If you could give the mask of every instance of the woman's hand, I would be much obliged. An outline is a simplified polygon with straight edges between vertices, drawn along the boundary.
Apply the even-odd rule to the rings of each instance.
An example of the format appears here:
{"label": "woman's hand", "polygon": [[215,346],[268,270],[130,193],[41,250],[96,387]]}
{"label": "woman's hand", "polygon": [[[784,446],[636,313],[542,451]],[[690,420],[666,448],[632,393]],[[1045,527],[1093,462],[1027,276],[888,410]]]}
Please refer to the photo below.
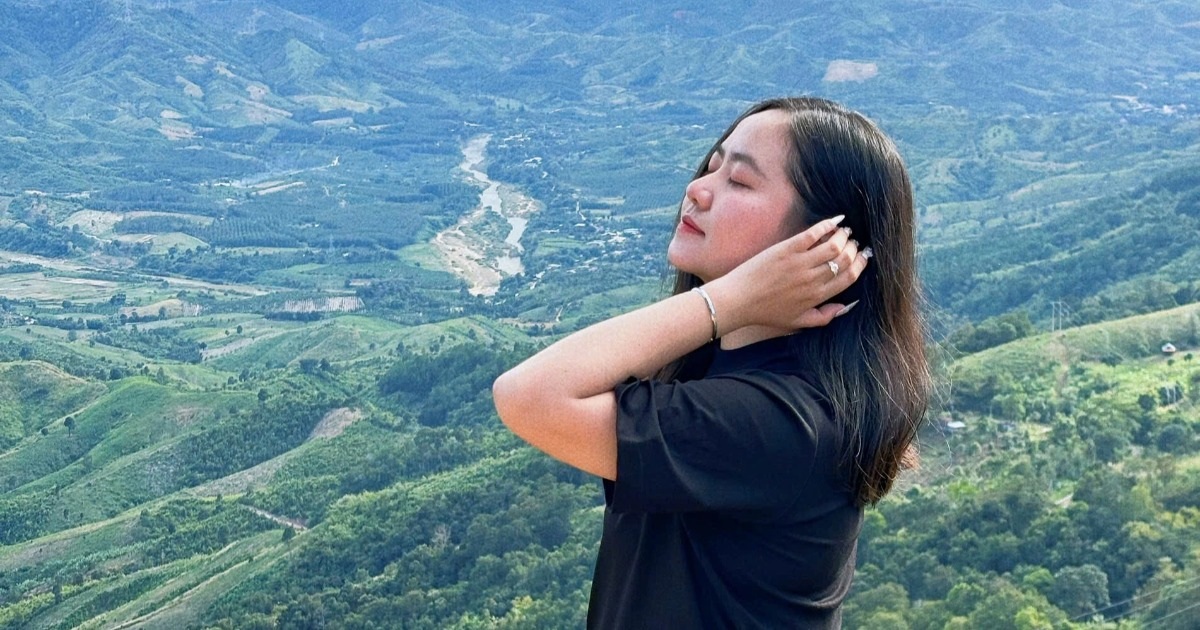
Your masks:
{"label": "woman's hand", "polygon": [[857,242],[850,239],[850,230],[837,227],[843,217],[835,217],[820,222],[806,230],[759,253],[723,276],[705,285],[715,304],[722,333],[746,326],[757,325],[788,329],[824,326],[845,309],[846,305],[825,302],[849,287],[865,270],[871,250],[859,251]]}

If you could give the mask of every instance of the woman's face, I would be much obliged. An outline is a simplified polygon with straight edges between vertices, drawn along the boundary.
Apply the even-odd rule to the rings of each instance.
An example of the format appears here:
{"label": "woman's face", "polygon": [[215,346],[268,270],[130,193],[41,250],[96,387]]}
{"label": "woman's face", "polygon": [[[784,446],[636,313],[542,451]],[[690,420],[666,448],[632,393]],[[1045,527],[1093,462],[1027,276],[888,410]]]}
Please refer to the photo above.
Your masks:
{"label": "woman's face", "polygon": [[798,232],[801,227],[792,210],[797,194],[786,172],[789,149],[789,115],[779,110],[766,110],[743,119],[712,156],[706,174],[690,182],[685,191],[680,220],[668,249],[668,260],[676,269],[693,274],[706,282],[716,279],[768,247]]}

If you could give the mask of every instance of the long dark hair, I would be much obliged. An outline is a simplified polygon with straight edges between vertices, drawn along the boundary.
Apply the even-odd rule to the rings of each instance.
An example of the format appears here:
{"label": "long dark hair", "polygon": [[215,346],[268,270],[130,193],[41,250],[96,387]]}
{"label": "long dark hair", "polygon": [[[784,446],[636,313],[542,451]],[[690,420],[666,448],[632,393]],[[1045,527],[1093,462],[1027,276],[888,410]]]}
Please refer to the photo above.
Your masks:
{"label": "long dark hair", "polygon": [[[921,313],[923,298],[916,272],[916,229],[911,182],[895,144],[867,118],[836,103],[819,98],[783,98],[764,101],[749,108],[731,124],[700,163],[692,179],[703,176],[714,152],[746,117],[767,110],[782,110],[790,115],[791,146],[787,171],[798,194],[794,209],[804,227],[840,214],[862,248],[870,246],[875,255],[856,283],[831,301],[846,304],[859,300],[857,307],[828,325],[792,336],[794,349],[827,397],[844,432],[844,457],[851,487],[861,504],[874,504],[888,493],[900,469],[915,462],[915,438],[928,404],[931,379],[925,353],[925,323]],[[711,344],[661,369],[658,379],[694,378],[702,373],[713,353]],[[703,283],[697,276],[676,269],[673,293],[682,293]]]}

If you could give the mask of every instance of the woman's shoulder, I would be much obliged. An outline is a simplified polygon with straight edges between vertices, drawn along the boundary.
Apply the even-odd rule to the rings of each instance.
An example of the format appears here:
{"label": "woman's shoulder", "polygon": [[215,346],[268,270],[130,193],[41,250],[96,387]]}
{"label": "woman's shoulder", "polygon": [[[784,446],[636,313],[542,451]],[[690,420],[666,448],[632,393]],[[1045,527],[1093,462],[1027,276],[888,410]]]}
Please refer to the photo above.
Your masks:
{"label": "woman's shoulder", "polygon": [[701,386],[711,385],[766,391],[771,394],[788,397],[805,398],[820,402],[828,402],[828,397],[824,393],[816,377],[802,366],[773,366],[748,368],[734,372],[715,374],[699,379],[695,383]]}
{"label": "woman's shoulder", "polygon": [[695,380],[664,383],[653,381],[628,381],[618,388],[618,400],[630,404],[626,409],[649,409],[692,417],[700,413],[740,424],[748,422],[764,425],[782,422],[786,425],[804,425],[822,433],[833,428],[833,415],[830,400],[820,389],[811,375],[801,370],[785,371],[754,368],[706,376]]}
{"label": "woman's shoulder", "polygon": [[771,398],[806,411],[805,415],[812,419],[827,418],[832,416],[832,409],[830,399],[820,386],[818,381],[811,372],[800,368],[790,370],[768,369],[752,369],[708,377],[698,382],[702,384],[706,381],[726,387],[740,389],[748,395],[757,395]]}

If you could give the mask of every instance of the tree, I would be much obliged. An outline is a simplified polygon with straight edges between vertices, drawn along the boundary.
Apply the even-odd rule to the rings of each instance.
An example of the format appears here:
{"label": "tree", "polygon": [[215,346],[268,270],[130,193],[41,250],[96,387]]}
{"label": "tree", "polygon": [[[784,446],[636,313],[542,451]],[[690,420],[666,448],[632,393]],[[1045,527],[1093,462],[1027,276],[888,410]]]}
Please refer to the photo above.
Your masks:
{"label": "tree", "polygon": [[1129,449],[1130,441],[1127,432],[1117,427],[1105,426],[1099,430],[1092,436],[1091,441],[1096,458],[1101,462],[1110,463],[1120,460]]}
{"label": "tree", "polygon": [[1197,581],[1200,577],[1199,567],[1194,564],[1183,571],[1178,570],[1169,558],[1161,558],[1155,575],[1142,586],[1137,601],[1149,607],[1140,617],[1147,628],[1153,622],[1155,629],[1172,630],[1190,630],[1200,627],[1200,608],[1195,604],[1196,600],[1194,595]]}
{"label": "tree", "polygon": [[1054,577],[1049,570],[1041,566],[1037,566],[1022,577],[1021,581],[1021,585],[1028,589],[1033,589],[1045,593],[1054,585]]}
{"label": "tree", "polygon": [[996,580],[991,585],[991,594],[978,605],[968,617],[971,628],[1026,628],[1035,629],[1059,627],[1066,622],[1067,618],[1063,612],[1053,606],[1040,594],[1023,592],[1005,580]]}
{"label": "tree", "polygon": [[985,589],[973,582],[960,582],[951,589],[946,598],[946,603],[950,613],[956,616],[964,616],[970,613],[983,599],[986,595]]}
{"label": "tree", "polygon": [[1191,436],[1191,431],[1189,427],[1181,423],[1171,423],[1161,428],[1155,440],[1155,444],[1160,451],[1166,453],[1183,453],[1190,450]]}
{"label": "tree", "polygon": [[73,416],[69,416],[64,420],[64,424],[68,431],[68,435],[72,435],[74,430],[76,426],[76,422]]}
{"label": "tree", "polygon": [[976,326],[969,324],[951,334],[949,342],[952,346],[964,352],[971,353],[979,351],[1025,337],[1033,333],[1035,329],[1026,311],[1018,310],[987,319]]}
{"label": "tree", "polygon": [[884,630],[910,630],[910,626],[905,619],[903,613],[892,611],[878,611],[867,617],[866,622],[860,627]]}
{"label": "tree", "polygon": [[849,627],[876,628],[891,628],[907,630],[908,626],[903,616],[909,607],[909,595],[903,586],[891,581],[856,595],[852,602],[848,603],[845,610],[845,624]]}
{"label": "tree", "polygon": [[1050,620],[1048,616],[1033,606],[1027,606],[1019,611],[1014,620],[1014,627],[1020,630],[1053,630],[1055,626]]}
{"label": "tree", "polygon": [[1109,605],[1108,575],[1097,566],[1090,564],[1065,567],[1055,574],[1053,583],[1046,593],[1050,601],[1073,617],[1080,617]]}
{"label": "tree", "polygon": [[1083,539],[1103,540],[1115,538],[1124,524],[1131,521],[1153,519],[1153,507],[1142,494],[1133,492],[1136,480],[1107,466],[1097,466],[1084,474],[1077,483],[1074,500],[1082,504],[1087,504],[1087,508],[1073,517],[1074,521],[1086,530],[1080,534]]}

